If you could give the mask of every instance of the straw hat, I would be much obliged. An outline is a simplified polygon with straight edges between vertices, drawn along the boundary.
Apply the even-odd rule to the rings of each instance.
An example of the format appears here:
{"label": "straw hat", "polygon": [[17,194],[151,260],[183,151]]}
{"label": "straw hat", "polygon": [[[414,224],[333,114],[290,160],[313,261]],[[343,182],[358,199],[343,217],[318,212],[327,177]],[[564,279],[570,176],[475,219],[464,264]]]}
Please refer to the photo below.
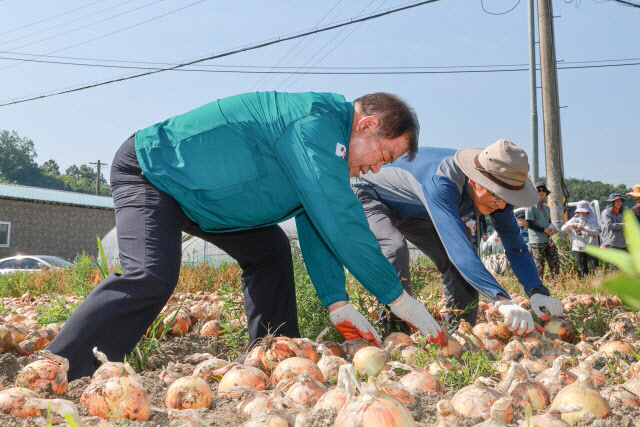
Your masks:
{"label": "straw hat", "polygon": [[633,185],[632,190],[631,192],[626,193],[626,194],[636,198],[640,197],[640,184],[636,185]]}
{"label": "straw hat", "polygon": [[538,194],[536,188],[528,175],[529,169],[528,158],[524,150],[505,139],[501,139],[485,148],[467,148],[456,151],[455,159],[466,176],[510,204],[521,207],[532,207],[538,202]]}

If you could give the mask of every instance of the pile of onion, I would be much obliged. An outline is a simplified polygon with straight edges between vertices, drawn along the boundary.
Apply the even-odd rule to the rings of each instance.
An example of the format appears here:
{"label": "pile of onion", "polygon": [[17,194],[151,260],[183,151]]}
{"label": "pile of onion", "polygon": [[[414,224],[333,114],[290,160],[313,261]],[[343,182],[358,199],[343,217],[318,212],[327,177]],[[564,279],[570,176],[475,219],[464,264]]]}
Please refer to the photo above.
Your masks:
{"label": "pile of onion", "polygon": [[58,394],[64,394],[67,390],[68,383],[67,378],[67,373],[69,366],[67,359],[54,355],[48,351],[44,351],[41,359],[30,363],[23,368],[19,373],[15,382],[16,387],[23,387],[37,391],[46,391]]}

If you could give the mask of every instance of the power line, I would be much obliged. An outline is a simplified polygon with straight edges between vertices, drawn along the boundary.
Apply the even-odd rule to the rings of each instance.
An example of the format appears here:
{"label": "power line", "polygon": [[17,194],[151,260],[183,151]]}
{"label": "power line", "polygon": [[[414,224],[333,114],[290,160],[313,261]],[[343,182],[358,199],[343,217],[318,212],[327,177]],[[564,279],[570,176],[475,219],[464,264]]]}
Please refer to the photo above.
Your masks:
{"label": "power line", "polygon": [[504,12],[496,13],[490,12],[485,8],[484,4],[484,0],[480,0],[481,6],[484,12],[491,15],[495,15],[497,16],[506,14],[514,10],[519,4],[521,0],[517,0],[516,4],[510,9]]}
{"label": "power line", "polygon": [[623,0],[612,0],[612,1],[620,3],[625,5],[634,7],[639,8],[640,8],[640,4],[638,4]]}
{"label": "power line", "polygon": [[[207,0],[200,0],[190,4],[173,10],[143,21],[120,29],[82,42],[59,49],[50,52],[44,55],[58,52],[75,47],[109,36],[118,33],[155,20],[177,12],[193,6],[205,1]],[[20,63],[0,68],[1,70],[15,66],[20,64]],[[145,7],[150,5],[165,0],[157,0],[154,2],[141,7]]]}
{"label": "power line", "polygon": [[[33,36],[43,32],[47,31],[69,24],[101,13],[121,6],[125,4],[130,3],[137,0],[129,0],[119,4],[78,18],[50,27],[19,37],[6,41],[0,42],[0,45],[2,45]],[[61,33],[51,37],[34,42],[35,43],[65,34],[70,31],[67,32]],[[74,31],[78,29],[84,28],[85,27],[80,27],[73,30]],[[95,23],[102,22],[103,21],[99,21]],[[24,45],[20,47],[27,46]],[[89,25],[96,24],[94,23]]]}
{"label": "power line", "polygon": [[[403,70],[408,71],[402,74],[412,74],[408,70],[450,69],[471,68],[492,68],[486,72],[510,71],[522,71],[526,68],[519,68],[511,70],[496,70],[495,67],[519,67],[528,66],[528,64],[509,64],[475,65],[433,66],[397,66],[389,67],[385,66],[377,67],[337,67],[297,66],[285,67],[234,65],[213,65],[201,64],[200,67],[206,66],[224,68],[220,70],[181,68],[169,70],[171,71],[192,72],[253,74],[290,74],[294,75],[315,74],[381,74],[374,71],[393,70],[387,74],[396,74]],[[0,56],[0,59],[11,60],[20,60],[38,63],[105,68],[147,70],[166,70],[162,67],[149,67],[99,64],[72,62],[22,59]],[[578,64],[629,61],[640,61],[640,58],[626,58],[624,59],[592,60],[578,61],[559,61],[556,63],[562,65],[569,64]],[[333,72],[312,72],[311,69],[322,70],[338,70]],[[610,64],[605,66],[636,65],[633,63],[624,63],[622,64]],[[276,68],[293,71],[271,71]],[[245,71],[241,69],[260,69],[255,71]],[[350,73],[344,70],[363,70]],[[578,68],[593,68],[596,66],[586,66]],[[302,68],[308,71],[298,71]],[[415,74],[422,73],[416,70]],[[229,68],[241,68],[238,70]],[[471,70],[461,72],[473,72]],[[157,63],[164,65],[168,63]],[[154,64],[145,62],[145,64]]]}
{"label": "power line", "polygon": [[423,5],[433,3],[440,0],[426,0],[413,3],[383,12],[370,15],[360,18],[353,18],[345,22],[329,25],[323,28],[310,30],[290,36],[282,37],[244,47],[238,48],[218,54],[195,60],[177,64],[171,67],[161,69],[99,82],[62,91],[12,101],[0,104],[0,107],[29,101],[83,90],[112,83],[119,82],[184,67],[190,65],[209,60],[233,55],[239,53],[257,49],[306,36],[312,34],[322,32],[373,19],[417,7]]}
{"label": "power line", "polygon": [[5,34],[25,28],[34,25],[62,16],[66,14],[71,13],[76,11],[93,5],[101,2],[105,0],[99,0],[92,3],[67,11],[51,17],[47,18],[28,24],[0,33],[0,36]]}

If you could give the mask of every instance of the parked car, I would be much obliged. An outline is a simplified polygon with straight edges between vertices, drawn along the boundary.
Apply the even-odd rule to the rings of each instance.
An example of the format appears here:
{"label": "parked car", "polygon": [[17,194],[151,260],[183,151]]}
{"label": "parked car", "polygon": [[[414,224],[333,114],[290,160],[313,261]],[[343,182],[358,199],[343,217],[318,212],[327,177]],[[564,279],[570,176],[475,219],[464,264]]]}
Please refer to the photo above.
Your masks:
{"label": "parked car", "polygon": [[29,255],[20,255],[16,256],[0,259],[0,274],[8,274],[12,272],[19,271],[35,272],[47,268],[57,268],[72,267],[74,264],[61,258],[56,256],[38,255],[31,256]]}

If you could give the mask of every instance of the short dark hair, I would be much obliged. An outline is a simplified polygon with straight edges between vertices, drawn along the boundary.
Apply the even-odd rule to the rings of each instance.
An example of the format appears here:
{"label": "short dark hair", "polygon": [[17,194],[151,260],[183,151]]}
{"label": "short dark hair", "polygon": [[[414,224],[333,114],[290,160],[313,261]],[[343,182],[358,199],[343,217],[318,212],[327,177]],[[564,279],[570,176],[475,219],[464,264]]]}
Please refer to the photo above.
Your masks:
{"label": "short dark hair", "polygon": [[409,149],[407,153],[409,162],[414,159],[418,149],[418,140],[420,127],[416,113],[403,99],[390,93],[378,92],[365,95],[355,100],[359,105],[361,112],[368,116],[375,116],[380,121],[380,127],[378,134],[380,138],[394,139],[407,134],[409,141]]}

